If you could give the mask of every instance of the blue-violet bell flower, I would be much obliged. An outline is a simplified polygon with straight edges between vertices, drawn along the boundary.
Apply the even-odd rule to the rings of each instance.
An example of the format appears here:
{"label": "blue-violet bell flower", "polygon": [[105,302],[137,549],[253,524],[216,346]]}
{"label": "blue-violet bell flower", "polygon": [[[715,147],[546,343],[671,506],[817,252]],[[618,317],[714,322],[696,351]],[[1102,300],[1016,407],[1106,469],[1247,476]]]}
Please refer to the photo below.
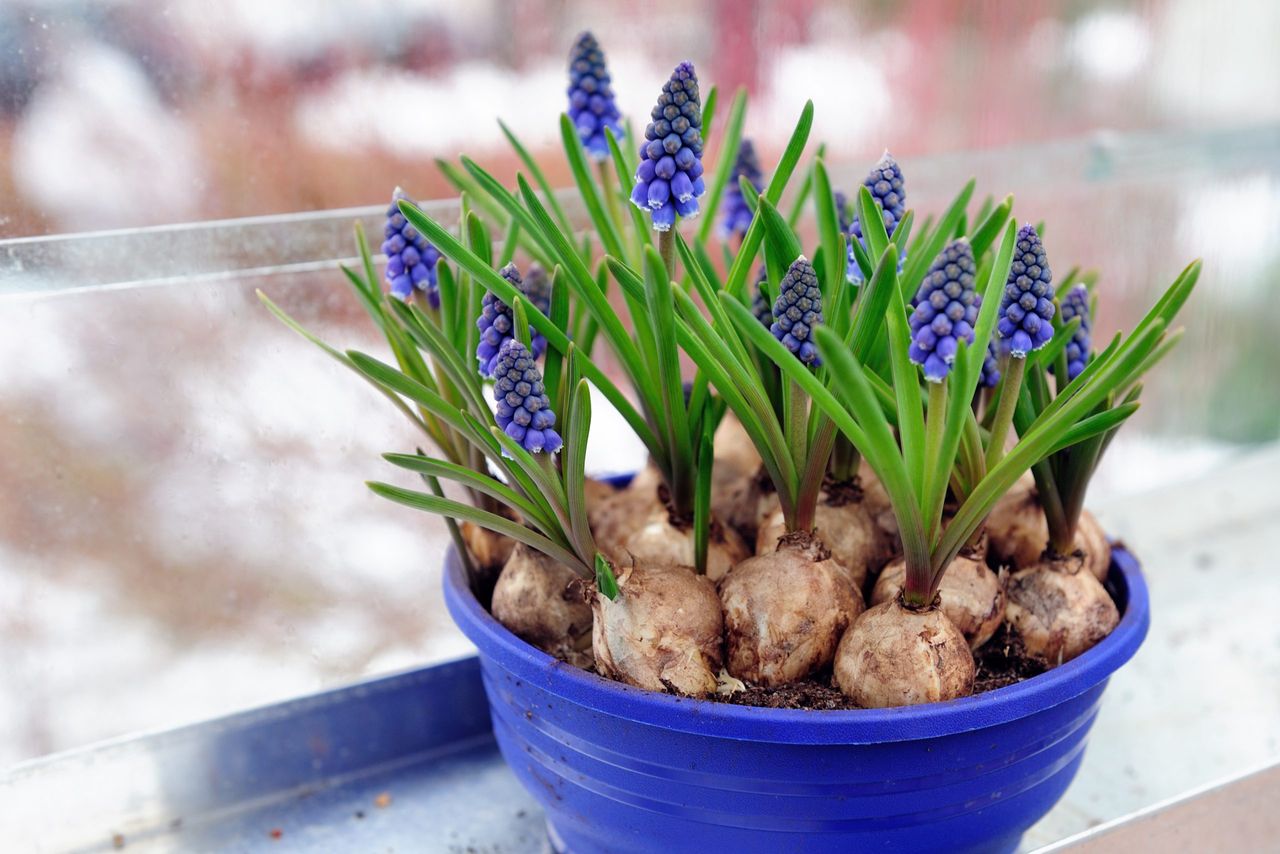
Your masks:
{"label": "blue-violet bell flower", "polygon": [[512,439],[532,453],[555,453],[561,449],[563,441],[554,428],[556,418],[545,390],[543,379],[536,365],[535,358],[518,339],[510,338],[504,341],[494,364],[494,398],[496,402],[495,420],[500,428]]}
{"label": "blue-violet bell flower", "polygon": [[1061,300],[1062,321],[1065,325],[1076,317],[1080,317],[1080,324],[1065,348],[1068,381],[1074,380],[1085,368],[1091,356],[1091,316],[1089,294],[1087,286],[1083,284],[1077,284],[1070,288]]}
{"label": "blue-violet bell flower", "polygon": [[1026,225],[1018,230],[1014,256],[1001,301],[997,322],[997,332],[1008,344],[1011,357],[1022,358],[1047,344],[1054,334],[1052,320],[1055,312],[1052,276],[1043,244],[1034,226]]}
{"label": "blue-violet bell flower", "polygon": [[752,142],[747,139],[742,139],[725,194],[724,216],[721,226],[721,234],[726,240],[735,237],[741,239],[748,229],[754,216],[753,211],[741,192],[740,179],[745,178],[757,195],[760,191],[763,179],[758,159]]}
{"label": "blue-violet bell flower", "polygon": [[773,323],[770,328],[771,333],[804,364],[812,366],[820,365],[821,361],[813,341],[813,328],[823,321],[821,294],[815,268],[802,254],[790,266],[780,285],[779,295],[773,306]]}
{"label": "blue-violet bell flower", "polygon": [[950,372],[960,340],[972,345],[980,300],[975,289],[976,262],[968,241],[962,238],[947,245],[934,261],[918,289],[909,321],[912,338],[909,350],[910,361],[923,367],[925,379],[930,382],[942,382]]}
{"label": "blue-violet bell flower", "polygon": [[[905,214],[905,187],[903,174],[897,160],[886,150],[880,159],[864,179],[863,184],[868,188],[874,201],[881,212],[887,234],[891,237]],[[850,282],[859,283],[864,279],[860,268],[857,264],[853,250],[853,241],[857,239],[865,248],[865,242],[860,223],[856,215],[852,215],[847,232],[849,239],[847,266],[847,277]],[[899,256],[899,273],[905,258],[905,253]]]}
{"label": "blue-violet bell flower", "polygon": [[[495,371],[503,346],[515,336],[514,310],[491,292],[486,292],[483,297],[481,314],[475,323],[481,334],[476,354],[481,374],[487,377],[496,376]],[[546,308],[539,304],[540,297],[530,293],[516,266],[509,263],[499,271],[500,275],[528,297],[533,304],[545,313]],[[545,336],[530,328],[532,355],[536,359],[546,348]],[[544,303],[549,307],[549,294]]]}
{"label": "blue-violet bell flower", "polygon": [[996,347],[996,339],[992,338],[989,342],[987,351],[981,368],[980,387],[993,388],[1000,382],[1001,375]]}
{"label": "blue-violet bell flower", "polygon": [[640,149],[640,161],[635,175],[636,183],[630,197],[633,204],[650,213],[654,230],[667,231],[674,225],[676,214],[690,219],[699,213],[698,197],[705,192],[702,161],[701,104],[696,73],[692,64],[686,61],[677,66],[663,89],[651,113],[652,121],[646,126],[644,143]]}
{"label": "blue-violet bell flower", "polygon": [[399,186],[393,192],[391,205],[388,209],[381,252],[388,258],[385,275],[392,296],[402,301],[408,301],[416,289],[425,293],[430,306],[434,309],[440,306],[436,267],[441,255],[413,225],[409,223],[398,207],[398,201],[410,199]]}
{"label": "blue-violet bell flower", "polygon": [[571,50],[569,72],[570,81],[567,93],[569,102],[568,115],[576,128],[583,147],[593,159],[603,161],[611,157],[605,133],[606,129],[612,131],[615,140],[621,143],[625,136],[614,94],[611,87],[611,76],[608,70],[603,52],[594,36],[589,32],[582,32]]}

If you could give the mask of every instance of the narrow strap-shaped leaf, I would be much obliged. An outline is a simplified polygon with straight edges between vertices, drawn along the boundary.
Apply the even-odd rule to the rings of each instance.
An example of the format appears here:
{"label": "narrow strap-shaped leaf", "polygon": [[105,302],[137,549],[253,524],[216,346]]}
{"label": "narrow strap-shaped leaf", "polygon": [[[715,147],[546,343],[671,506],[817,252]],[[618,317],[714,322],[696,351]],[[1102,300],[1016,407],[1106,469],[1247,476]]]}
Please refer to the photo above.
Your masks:
{"label": "narrow strap-shaped leaf", "polygon": [[883,218],[883,212],[865,185],[859,185],[857,201],[861,228],[870,260],[873,264],[877,263],[889,244],[889,239]]}
{"label": "narrow strap-shaped leaf", "polygon": [[654,342],[658,387],[661,394],[660,409],[667,432],[667,443],[671,456],[671,481],[668,485],[672,494],[672,500],[677,508],[688,509],[693,496],[694,483],[684,481],[694,471],[694,451],[683,394],[673,302],[673,290],[663,260],[654,248],[645,249],[645,289]]}
{"label": "narrow strap-shaped leaf", "polygon": [[[442,253],[467,270],[481,285],[505,301],[514,299],[519,292],[436,222],[415,206],[401,203],[401,211]],[[582,360],[582,372],[606,397],[629,424],[647,448],[656,445],[656,437],[642,416],[609,378],[588,358]],[[547,338],[549,345],[564,353],[570,343],[566,333],[539,311],[531,312],[530,323]]]}
{"label": "narrow strap-shaped leaf", "polygon": [[585,379],[579,381],[573,391],[562,459],[565,492],[567,500],[572,538],[581,554],[594,554],[596,547],[588,521],[588,515],[585,503],[585,460],[591,420],[591,406],[589,385]]}
{"label": "narrow strap-shaped leaf", "polygon": [[618,226],[609,215],[598,193],[590,172],[577,131],[567,114],[561,113],[560,118],[561,140],[578,190],[606,253],[622,257],[624,250]]}
{"label": "narrow strap-shaped leaf", "polygon": [[[645,245],[650,245],[649,234],[650,229],[645,222],[643,213],[628,200],[623,203],[631,219],[631,227],[630,232],[635,251],[632,257],[636,264],[640,264],[641,253]],[[628,170],[626,159],[611,128],[605,127],[605,134],[619,187],[624,189],[632,183],[633,176]]]}
{"label": "narrow strap-shaped leaf", "polygon": [[568,232],[573,232],[572,225],[556,197],[555,193],[542,170],[525,147],[511,130],[502,120],[498,118],[498,123],[504,135],[521,161],[542,190],[545,200],[563,229]]}
{"label": "narrow strap-shaped leaf", "polygon": [[366,484],[374,494],[405,506],[472,523],[493,532],[507,536],[532,548],[565,565],[581,577],[589,579],[595,574],[581,559],[566,547],[520,524],[493,513],[481,510],[458,502],[381,482],[371,481]]}
{"label": "narrow strap-shaped leaf", "polygon": [[1001,204],[984,215],[980,212],[979,223],[971,233],[969,238],[970,244],[976,258],[981,258],[994,242],[996,237],[1000,235],[1012,211],[1013,201],[1013,195],[1007,195]]}
{"label": "narrow strap-shaped leaf", "polygon": [[[777,205],[787,184],[790,179],[807,143],[813,120],[813,102],[808,100],[764,194],[771,204]],[[763,225],[757,216],[748,229],[726,280],[725,290],[740,299],[756,255],[764,236]]]}
{"label": "narrow strap-shaped leaf", "polygon": [[394,453],[383,454],[383,458],[398,467],[432,477],[441,477],[492,497],[521,514],[527,522],[533,523],[540,531],[555,530],[555,520],[546,514],[546,510],[494,478],[474,471],[468,467],[447,462],[429,457],[419,451],[418,455]]}
{"label": "narrow strap-shaped leaf", "polygon": [[935,228],[922,228],[920,235],[911,246],[900,282],[904,290],[904,299],[913,296],[928,268],[947,242],[961,219],[976,185],[976,181],[971,179],[953,201]]}
{"label": "narrow strap-shaped leaf", "polygon": [[[788,225],[795,230],[813,189],[813,173],[811,169],[805,171],[804,176],[792,202],[791,208],[787,218]],[[820,143],[815,154],[815,160],[825,158],[826,150],[826,143]]]}
{"label": "narrow strap-shaped leaf", "polygon": [[[723,193],[732,175],[740,144],[747,103],[747,94],[745,88],[739,88],[735,94],[731,105],[725,127],[724,140],[719,149],[716,169],[701,203],[703,221],[698,228],[698,240],[704,242],[708,240],[715,223]],[[704,127],[706,127],[706,113],[704,109]]]}
{"label": "narrow strap-shaped leaf", "polygon": [[[837,284],[845,281],[846,252],[845,237],[838,220],[833,191],[825,165],[821,158],[816,158],[813,168],[814,195],[818,232],[824,253],[823,262],[823,279],[828,296],[833,295]],[[838,311],[834,316],[839,317]]]}

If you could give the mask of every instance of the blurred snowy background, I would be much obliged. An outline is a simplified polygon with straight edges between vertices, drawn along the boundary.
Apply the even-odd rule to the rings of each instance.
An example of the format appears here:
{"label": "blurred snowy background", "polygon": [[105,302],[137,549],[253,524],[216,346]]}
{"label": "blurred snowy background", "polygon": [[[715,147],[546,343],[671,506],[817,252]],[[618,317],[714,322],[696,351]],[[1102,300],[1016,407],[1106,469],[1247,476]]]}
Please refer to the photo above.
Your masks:
{"label": "blurred snowy background", "polygon": [[[752,92],[747,131],[772,163],[807,97],[817,105],[813,136],[850,175],[859,175],[887,145],[905,165],[911,205],[934,211],[975,171],[983,194],[1015,192],[1020,217],[1048,221],[1047,245],[1060,273],[1075,264],[1102,269],[1101,331],[1129,325],[1192,256],[1206,257],[1206,277],[1186,316],[1188,339],[1147,393],[1147,406],[1095,487],[1099,497],[1125,494],[1214,466],[1229,453],[1280,437],[1280,347],[1268,322],[1280,308],[1280,4],[1269,2],[1042,0],[1021,3],[674,0],[634,3],[371,0],[367,2],[77,2],[0,0],[0,239],[386,203],[396,183],[423,199],[449,194],[431,161],[464,151],[508,178],[517,167],[493,117],[501,116],[565,184],[567,173],[555,149],[570,39],[589,27],[605,45],[623,112],[643,117],[673,63],[694,58],[706,82]],[[43,295],[0,298],[0,764],[135,730],[171,725],[465,652],[436,592],[444,529],[435,520],[373,500],[360,481],[387,473],[376,455],[415,441],[374,394],[266,317],[252,294],[257,286],[336,343],[376,350],[375,336],[336,271],[57,295],[85,283],[69,276]],[[1162,170],[1159,156],[1117,174],[1054,174],[1056,147],[1125,138],[1213,140],[1216,135],[1248,145],[1183,149],[1177,166]],[[605,425],[595,458],[626,458],[633,446]],[[0,256],[11,265],[39,239]]]}

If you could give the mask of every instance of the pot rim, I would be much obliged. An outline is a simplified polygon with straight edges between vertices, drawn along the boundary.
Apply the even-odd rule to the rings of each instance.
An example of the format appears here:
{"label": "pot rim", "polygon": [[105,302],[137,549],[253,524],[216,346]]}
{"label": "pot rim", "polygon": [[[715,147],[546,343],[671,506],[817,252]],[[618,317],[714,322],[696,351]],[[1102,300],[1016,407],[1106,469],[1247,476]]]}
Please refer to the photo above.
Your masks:
{"label": "pot rim", "polygon": [[1023,682],[956,700],[884,709],[826,710],[771,709],[680,697],[629,686],[568,665],[514,636],[482,607],[471,590],[452,544],[446,554],[444,585],[446,604],[455,622],[479,650],[482,660],[490,659],[516,676],[540,685],[574,703],[613,716],[664,729],[731,739],[798,744],[868,744],[943,737],[1007,723],[1070,700],[1099,685],[1133,656],[1145,638],[1150,622],[1148,591],[1137,559],[1123,546],[1113,545],[1108,590],[1124,607],[1118,627],[1094,647],[1069,662]]}

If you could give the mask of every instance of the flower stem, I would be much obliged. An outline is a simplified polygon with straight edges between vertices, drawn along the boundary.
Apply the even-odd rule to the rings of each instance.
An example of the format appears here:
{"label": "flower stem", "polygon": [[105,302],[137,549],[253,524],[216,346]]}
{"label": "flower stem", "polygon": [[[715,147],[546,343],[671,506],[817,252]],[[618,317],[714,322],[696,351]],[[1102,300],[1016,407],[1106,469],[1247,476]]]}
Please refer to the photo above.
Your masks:
{"label": "flower stem", "polygon": [[807,405],[809,400],[801,386],[793,380],[787,379],[788,396],[785,414],[785,434],[794,465],[797,471],[804,470],[807,455],[808,433]]}
{"label": "flower stem", "polygon": [[609,217],[617,230],[624,231],[623,224],[617,196],[613,189],[608,161],[601,160],[596,163],[600,184],[601,192],[604,197]]}
{"label": "flower stem", "polygon": [[986,468],[989,472],[1000,460],[1004,453],[1005,442],[1009,432],[1021,387],[1025,368],[1026,358],[1010,358],[995,416],[992,424],[990,438],[986,453]]}
{"label": "flower stem", "polygon": [[674,228],[658,232],[658,249],[670,281],[675,281],[675,233]]}
{"label": "flower stem", "polygon": [[942,502],[938,500],[936,508],[932,506],[934,493],[939,491],[936,482],[938,478],[949,479],[951,465],[946,466],[946,471],[941,471],[941,450],[946,420],[947,394],[946,381],[926,383],[929,387],[926,421],[925,463],[923,491],[920,497],[921,507],[927,515],[925,522],[927,542],[934,542],[940,526]]}

